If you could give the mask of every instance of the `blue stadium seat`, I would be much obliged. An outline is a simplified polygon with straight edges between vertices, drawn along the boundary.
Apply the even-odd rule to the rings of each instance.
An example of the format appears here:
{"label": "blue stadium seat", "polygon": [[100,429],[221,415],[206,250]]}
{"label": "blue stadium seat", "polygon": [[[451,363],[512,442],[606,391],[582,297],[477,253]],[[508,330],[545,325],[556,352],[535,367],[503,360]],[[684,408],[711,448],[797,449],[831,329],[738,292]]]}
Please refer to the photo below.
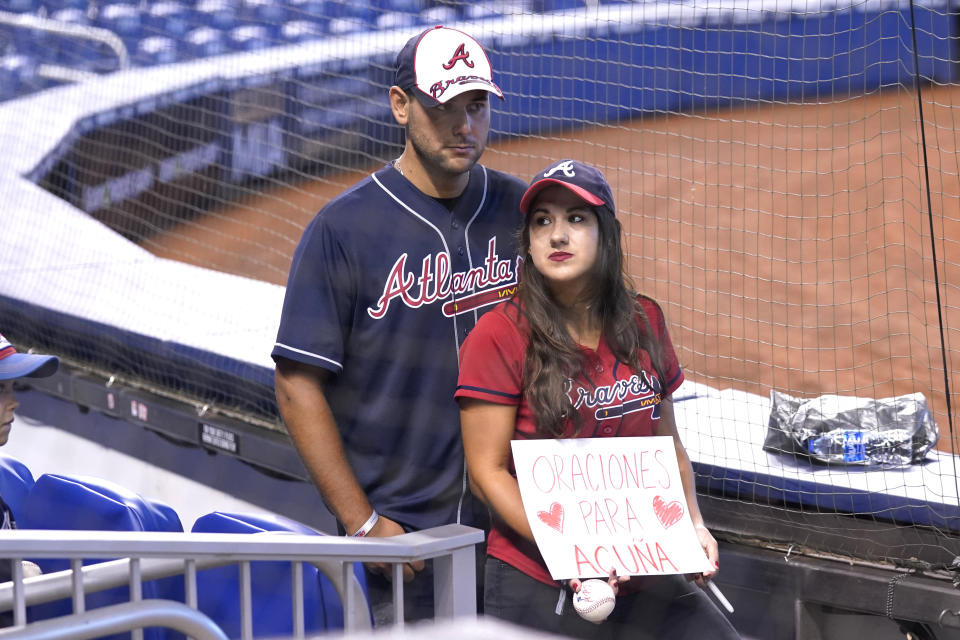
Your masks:
{"label": "blue stadium seat", "polygon": [[35,13],[39,10],[40,6],[39,0],[0,0],[0,10],[17,13]]}
{"label": "blue stadium seat", "polygon": [[0,51],[9,52],[10,47],[13,46],[17,36],[17,32],[23,30],[14,26],[2,24],[4,25],[0,25]]}
{"label": "blue stadium seat", "polygon": [[382,12],[391,12],[410,13],[414,14],[418,13],[425,8],[426,4],[425,0],[373,0],[372,4],[375,9]]}
{"label": "blue stadium seat", "polygon": [[59,22],[66,22],[75,25],[90,25],[90,19],[85,7],[69,6],[65,6],[51,13],[50,18]]}
{"label": "blue stadium seat", "polygon": [[289,43],[296,43],[320,39],[326,34],[326,27],[321,23],[308,20],[293,20],[285,23],[282,28],[280,36],[283,41]]}
{"label": "blue stadium seat", "polygon": [[534,0],[533,5],[533,10],[537,12],[549,12],[573,9],[581,8],[587,5],[585,0]]}
{"label": "blue stadium seat", "polygon": [[240,7],[240,19],[246,23],[264,26],[271,30],[271,34],[275,36],[279,33],[280,27],[288,18],[286,5],[280,0],[242,0]]}
{"label": "blue stadium seat", "polygon": [[15,520],[20,520],[22,516],[24,503],[29,492],[35,482],[34,478],[30,470],[25,464],[14,458],[0,453],[0,495],[7,504],[13,513]]}
{"label": "blue stadium seat", "polygon": [[[116,56],[103,45],[87,40],[63,37],[50,37],[46,40],[49,53],[55,56],[55,62],[76,69],[92,71],[110,70],[116,68]],[[52,19],[76,25],[87,26],[91,25],[91,21],[86,11],[81,8],[72,7],[59,10],[50,15]]]}
{"label": "blue stadium seat", "polygon": [[184,38],[185,50],[186,56],[192,58],[202,58],[225,54],[228,50],[226,35],[223,31],[209,27],[200,27],[189,32]]}
{"label": "blue stadium seat", "polygon": [[36,481],[28,496],[29,500],[25,512],[25,528],[64,530],[151,531],[183,532],[182,524],[176,511],[163,502],[146,499],[114,482],[89,476],[54,474],[43,474]]}
{"label": "blue stadium seat", "polygon": [[503,14],[503,7],[501,3],[489,1],[479,1],[481,2],[469,3],[466,7],[464,13],[465,18],[469,20],[501,17]]}
{"label": "blue stadium seat", "polygon": [[357,18],[348,17],[332,18],[328,24],[328,30],[333,35],[342,35],[356,33],[370,30],[375,26]]}
{"label": "blue stadium seat", "polygon": [[[44,474],[37,479],[26,499],[22,521],[17,523],[24,529],[181,532],[183,528],[178,515],[172,508],[162,502],[148,500],[121,486],[99,478],[53,474]],[[175,577],[143,583],[143,598],[165,598],[184,601],[183,578]],[[73,607],[68,599],[28,608],[28,620],[42,620],[69,614]],[[125,587],[91,594],[86,597],[86,609],[129,601],[129,590]],[[37,563],[45,573],[70,568],[67,560],[37,559]],[[148,640],[164,640],[183,637],[161,629],[145,629],[144,638]],[[122,634],[111,638],[129,638],[129,634]]]}
{"label": "blue stadium seat", "polygon": [[21,95],[25,95],[41,88],[40,79],[37,73],[37,60],[31,56],[20,53],[14,53],[0,57],[0,99],[7,100]]}
{"label": "blue stadium seat", "polygon": [[235,28],[229,31],[227,38],[229,48],[238,51],[252,51],[264,49],[269,47],[273,44],[274,40],[271,36],[269,29],[261,25],[244,25]]}
{"label": "blue stadium seat", "polygon": [[[254,605],[253,622],[255,636],[271,636],[288,635],[292,632],[290,564],[285,562],[260,562],[251,564],[251,578]],[[232,638],[240,637],[239,586],[238,571],[233,566],[227,568],[198,572],[199,609],[210,617]],[[304,564],[305,627],[307,632],[326,629],[342,629],[344,625],[343,609],[339,597],[330,581],[313,566]],[[197,519],[191,532],[248,533],[273,532],[290,532],[305,535],[323,535],[312,528],[284,517],[261,514],[214,512]],[[366,593],[366,583],[363,568],[359,563],[355,568],[355,574]],[[309,606],[312,601],[318,606]]]}
{"label": "blue stadium seat", "polygon": [[89,8],[89,4],[88,0],[44,0],[44,3],[47,8],[48,15],[52,18],[57,19],[53,17],[59,11],[70,9],[79,9],[85,12]]}
{"label": "blue stadium seat", "polygon": [[31,57],[42,63],[56,61],[56,45],[64,38],[47,32],[20,27],[4,26],[2,27],[3,35],[3,47],[0,51],[6,56],[15,53],[26,55]]}
{"label": "blue stadium seat", "polygon": [[236,6],[231,0],[199,0],[195,6],[198,25],[205,26],[226,32],[238,25],[238,14]]}
{"label": "blue stadium seat", "polygon": [[421,24],[428,25],[452,24],[461,18],[457,7],[440,5],[435,6],[428,7],[421,11],[420,18]]}
{"label": "blue stadium seat", "polygon": [[150,66],[173,63],[179,60],[178,43],[173,38],[161,36],[151,36],[139,41],[137,49],[134,53],[133,58],[134,63],[138,66]]}
{"label": "blue stadium seat", "polygon": [[391,11],[384,13],[378,15],[375,22],[377,29],[385,30],[386,29],[408,29],[420,24],[420,19],[418,14]]}
{"label": "blue stadium seat", "polygon": [[129,50],[135,50],[137,41],[143,37],[143,25],[144,17],[138,4],[120,3],[106,4],[100,7],[94,20],[94,25],[111,31],[121,38]]}
{"label": "blue stadium seat", "polygon": [[317,22],[325,27],[329,21],[324,0],[286,0],[287,10],[287,14],[290,21],[303,20]]}
{"label": "blue stadium seat", "polygon": [[245,533],[271,531],[291,532],[304,535],[323,535],[320,532],[302,523],[282,516],[262,513],[248,513],[215,511],[200,517],[194,522],[191,532],[220,533]]}
{"label": "blue stadium seat", "polygon": [[331,33],[348,33],[370,29],[375,26],[375,22],[378,15],[372,0],[328,0],[325,5],[327,15],[331,18],[330,29]]}
{"label": "blue stadium seat", "polygon": [[143,18],[140,8],[137,4],[120,2],[102,5],[96,13],[95,21],[96,25],[110,30],[122,38],[136,37],[140,34]]}
{"label": "blue stadium seat", "polygon": [[176,0],[165,0],[150,4],[146,11],[145,26],[145,32],[150,36],[162,36],[176,40],[184,37],[196,24],[196,18],[193,14],[192,8],[185,4]]}

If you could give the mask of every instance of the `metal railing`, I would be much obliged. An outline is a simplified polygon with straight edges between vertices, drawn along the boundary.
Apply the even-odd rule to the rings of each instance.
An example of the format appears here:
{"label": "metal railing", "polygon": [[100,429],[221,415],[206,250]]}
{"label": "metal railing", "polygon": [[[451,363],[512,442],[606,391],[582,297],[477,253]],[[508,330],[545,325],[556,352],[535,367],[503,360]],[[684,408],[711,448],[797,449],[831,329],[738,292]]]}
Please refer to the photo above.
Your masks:
{"label": "metal railing", "polygon": [[22,640],[82,640],[101,637],[108,634],[141,629],[148,626],[159,626],[179,631],[194,640],[228,640],[222,630],[206,616],[182,603],[166,600],[146,600],[102,607],[92,611],[34,623],[29,625],[0,631],[0,637]]}
{"label": "metal railing", "polygon": [[[130,67],[128,51],[122,39],[114,33],[106,29],[64,22],[28,14],[19,14],[0,10],[0,24],[32,30],[56,34],[62,36],[101,43],[110,48],[116,56],[119,71]],[[55,65],[41,65],[41,75],[48,78],[66,81],[79,81],[95,74]]]}
{"label": "metal railing", "polygon": [[[0,632],[1,638],[87,638],[121,629],[134,629],[135,640],[143,636],[138,628],[155,625],[169,611],[169,623],[160,625],[182,630],[176,625],[192,625],[201,631],[183,630],[189,635],[206,640],[217,638],[202,631],[210,620],[197,611],[197,570],[238,564],[240,579],[241,640],[252,640],[254,610],[251,583],[251,561],[285,561],[291,563],[293,637],[304,638],[306,629],[302,563],[311,563],[332,582],[343,606],[345,631],[370,628],[369,606],[353,570],[356,562],[386,562],[394,565],[393,592],[395,619],[403,625],[403,587],[401,566],[407,562],[433,559],[435,618],[444,619],[476,615],[476,578],[475,545],[483,540],[483,531],[460,525],[449,525],[389,538],[356,538],[333,536],[315,536],[278,532],[242,534],[18,530],[0,531],[0,562],[11,561],[12,581],[0,584],[0,611],[14,611],[14,626]],[[142,596],[143,582],[183,574],[185,601],[182,608],[163,600],[145,600]],[[74,615],[27,625],[25,607],[71,597]],[[85,612],[85,594],[129,585],[130,606],[119,609],[105,607]],[[71,569],[29,578],[23,576],[21,560],[26,559],[70,559]],[[100,559],[109,561],[83,566],[84,559]],[[103,633],[85,634],[96,625]]]}

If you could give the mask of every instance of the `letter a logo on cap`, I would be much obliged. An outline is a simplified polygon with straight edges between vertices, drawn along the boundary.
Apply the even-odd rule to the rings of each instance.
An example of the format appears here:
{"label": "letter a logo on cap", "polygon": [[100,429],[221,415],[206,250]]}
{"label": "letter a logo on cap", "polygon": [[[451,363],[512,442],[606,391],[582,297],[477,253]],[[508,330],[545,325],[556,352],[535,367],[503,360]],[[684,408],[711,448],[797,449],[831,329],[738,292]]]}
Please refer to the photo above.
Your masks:
{"label": "letter a logo on cap", "polygon": [[448,61],[448,62],[442,65],[445,70],[451,70],[456,63],[456,62],[462,60],[468,68],[473,68],[475,65],[469,58],[470,53],[465,50],[465,43],[461,43],[453,55]]}
{"label": "letter a logo on cap", "polygon": [[563,173],[565,177],[575,177],[576,174],[573,168],[573,161],[567,160],[559,163],[545,172],[543,175],[544,179],[553,175],[559,171]]}
{"label": "letter a logo on cap", "polygon": [[466,92],[478,90],[491,93],[502,99],[503,94],[493,81],[491,65],[486,52],[474,38],[459,30],[438,26],[427,30],[409,40],[397,57],[396,85],[403,89],[411,89],[424,106],[434,107],[444,103]]}

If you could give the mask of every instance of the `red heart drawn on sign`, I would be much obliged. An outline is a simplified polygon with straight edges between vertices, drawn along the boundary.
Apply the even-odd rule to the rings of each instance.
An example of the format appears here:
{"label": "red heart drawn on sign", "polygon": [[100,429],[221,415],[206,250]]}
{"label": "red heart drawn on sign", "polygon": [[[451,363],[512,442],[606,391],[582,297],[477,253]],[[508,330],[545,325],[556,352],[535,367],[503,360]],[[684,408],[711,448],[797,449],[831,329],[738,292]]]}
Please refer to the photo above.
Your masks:
{"label": "red heart drawn on sign", "polygon": [[562,505],[556,502],[550,504],[549,511],[537,511],[538,518],[547,525],[561,533],[563,529],[564,511]]}
{"label": "red heart drawn on sign", "polygon": [[667,503],[659,496],[653,497],[653,508],[657,517],[665,529],[670,527],[678,522],[682,517],[684,513],[684,509],[680,502],[675,500]]}

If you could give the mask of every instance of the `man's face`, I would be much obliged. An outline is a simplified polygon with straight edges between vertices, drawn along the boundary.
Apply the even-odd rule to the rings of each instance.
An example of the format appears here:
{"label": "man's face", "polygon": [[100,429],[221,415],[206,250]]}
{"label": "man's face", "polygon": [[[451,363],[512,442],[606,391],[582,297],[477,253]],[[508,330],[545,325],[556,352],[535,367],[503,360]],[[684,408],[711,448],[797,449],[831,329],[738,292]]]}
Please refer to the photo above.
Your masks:
{"label": "man's face", "polygon": [[445,174],[451,178],[468,172],[479,159],[485,149],[490,126],[490,114],[489,95],[486,91],[474,90],[462,94],[437,107],[424,107],[415,97],[410,100],[407,128],[407,136],[425,170],[431,174]]}

